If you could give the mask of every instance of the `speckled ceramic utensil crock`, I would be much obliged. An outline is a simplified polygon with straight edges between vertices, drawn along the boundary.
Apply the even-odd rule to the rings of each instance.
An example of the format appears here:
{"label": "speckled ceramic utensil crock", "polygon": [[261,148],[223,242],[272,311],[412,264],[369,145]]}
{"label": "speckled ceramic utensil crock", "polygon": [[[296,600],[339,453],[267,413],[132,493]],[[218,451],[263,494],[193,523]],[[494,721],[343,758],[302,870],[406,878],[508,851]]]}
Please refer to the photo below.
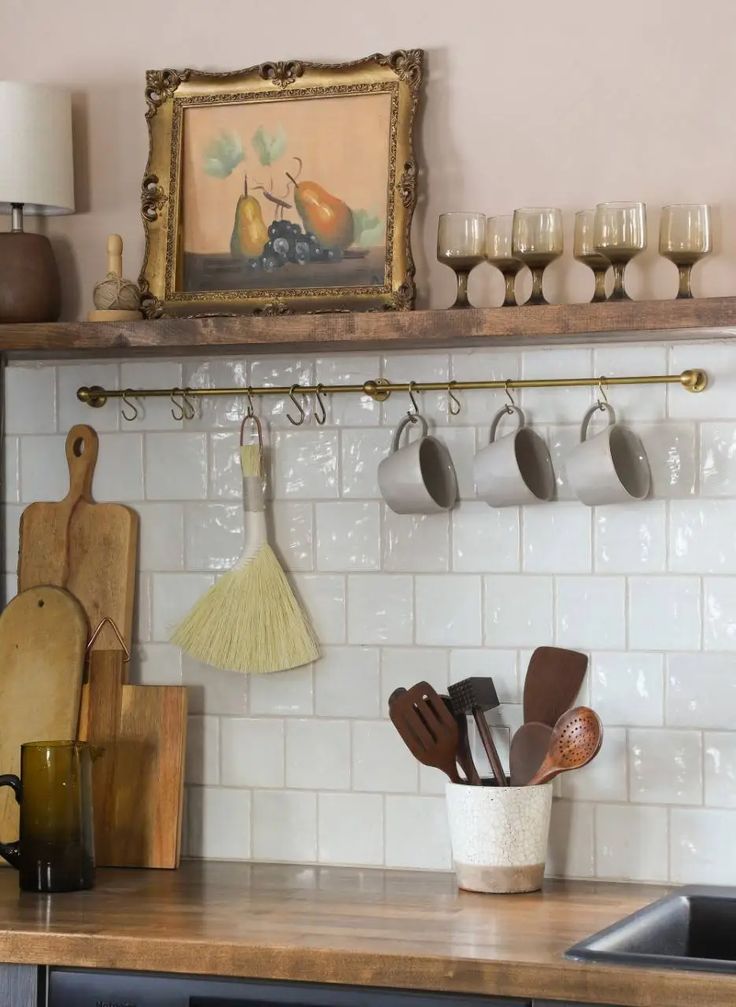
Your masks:
{"label": "speckled ceramic utensil crock", "polygon": [[541,888],[544,874],[552,801],[552,784],[529,787],[475,787],[447,782],[446,796],[452,851],[458,885],[461,889],[490,893],[519,893],[535,891]]}

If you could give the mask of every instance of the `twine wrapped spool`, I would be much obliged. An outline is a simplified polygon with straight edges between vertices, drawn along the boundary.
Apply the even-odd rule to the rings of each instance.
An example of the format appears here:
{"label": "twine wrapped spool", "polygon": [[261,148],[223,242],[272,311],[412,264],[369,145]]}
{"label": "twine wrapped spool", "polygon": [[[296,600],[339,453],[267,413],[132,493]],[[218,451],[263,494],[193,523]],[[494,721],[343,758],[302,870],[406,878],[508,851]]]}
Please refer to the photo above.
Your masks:
{"label": "twine wrapped spool", "polygon": [[120,235],[108,235],[107,248],[107,261],[108,271],[106,277],[94,286],[93,299],[96,310],[88,312],[88,319],[92,321],[118,321],[133,320],[141,317],[141,294],[136,284],[122,276],[122,259],[123,243]]}

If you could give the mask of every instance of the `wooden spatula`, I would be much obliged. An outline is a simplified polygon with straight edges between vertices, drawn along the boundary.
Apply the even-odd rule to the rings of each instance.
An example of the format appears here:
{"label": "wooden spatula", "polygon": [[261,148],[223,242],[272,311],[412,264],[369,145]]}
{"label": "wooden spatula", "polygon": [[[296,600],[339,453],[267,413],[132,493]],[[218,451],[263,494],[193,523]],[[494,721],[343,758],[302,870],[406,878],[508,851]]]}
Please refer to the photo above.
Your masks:
{"label": "wooden spatula", "polygon": [[[60,502],[36,502],[27,507],[21,516],[18,573],[19,592],[40,585],[52,585],[67,589],[80,601],[92,630],[105,619],[113,620],[129,649],[131,644],[138,528],[138,515],[121,504],[95,503],[92,497],[92,482],[98,451],[98,437],[93,428],[80,424],[70,430],[66,440],[66,450],[70,479],[68,495]],[[118,644],[110,625],[105,625],[95,643],[95,649],[107,650],[117,648]]]}
{"label": "wooden spatula", "polygon": [[[70,740],[76,737],[86,644],[88,633],[85,615],[78,601],[70,593],[54,587],[37,587],[14,597],[0,616],[0,773],[19,773],[21,745],[26,742],[60,740]],[[18,806],[9,788],[4,788],[0,794],[0,837],[11,839],[18,835]]]}
{"label": "wooden spatula", "polygon": [[546,646],[537,648],[532,654],[526,675],[523,693],[523,712],[524,722],[539,722],[554,727],[560,716],[574,704],[585,676],[588,660],[586,655],[575,651]]}
{"label": "wooden spatula", "polygon": [[453,715],[431,685],[425,682],[420,682],[405,691],[393,693],[389,708],[389,716],[406,745],[418,761],[425,765],[437,768],[444,772],[453,783],[461,783],[457,768],[459,734],[457,724]]}

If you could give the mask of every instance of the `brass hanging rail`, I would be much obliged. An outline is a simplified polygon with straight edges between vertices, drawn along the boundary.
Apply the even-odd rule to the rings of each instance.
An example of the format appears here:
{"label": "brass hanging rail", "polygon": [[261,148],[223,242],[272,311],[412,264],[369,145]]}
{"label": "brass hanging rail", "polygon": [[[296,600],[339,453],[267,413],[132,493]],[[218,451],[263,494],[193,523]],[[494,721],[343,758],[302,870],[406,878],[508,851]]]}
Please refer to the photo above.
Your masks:
{"label": "brass hanging rail", "polygon": [[322,384],[300,385],[197,388],[183,387],[143,389],[132,388],[108,389],[97,385],[80,387],[77,392],[78,400],[95,408],[103,407],[109,399],[122,399],[127,404],[133,399],[164,397],[175,401],[201,397],[218,396],[315,395],[352,393],[365,395],[377,401],[384,401],[394,392],[448,391],[455,392],[478,390],[515,390],[527,388],[544,388],[594,386],[599,388],[620,385],[677,384],[692,393],[703,392],[709,383],[705,370],[693,368],[677,374],[493,380],[459,381],[424,381],[393,382],[383,378],[368,380],[361,384]]}

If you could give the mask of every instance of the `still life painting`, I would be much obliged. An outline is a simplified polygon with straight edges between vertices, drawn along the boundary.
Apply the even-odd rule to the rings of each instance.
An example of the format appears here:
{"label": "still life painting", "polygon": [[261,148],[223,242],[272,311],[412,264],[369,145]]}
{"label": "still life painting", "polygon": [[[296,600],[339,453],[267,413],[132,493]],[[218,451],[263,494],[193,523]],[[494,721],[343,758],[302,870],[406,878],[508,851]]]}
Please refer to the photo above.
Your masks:
{"label": "still life painting", "polygon": [[146,315],[269,313],[413,307],[414,271],[410,243],[410,223],[416,199],[416,172],[412,136],[422,70],[422,53],[415,49],[344,64],[268,63],[232,74],[213,74],[195,71],[152,71],[147,75],[151,150],[143,185],[143,213],[148,242],[141,280]]}

